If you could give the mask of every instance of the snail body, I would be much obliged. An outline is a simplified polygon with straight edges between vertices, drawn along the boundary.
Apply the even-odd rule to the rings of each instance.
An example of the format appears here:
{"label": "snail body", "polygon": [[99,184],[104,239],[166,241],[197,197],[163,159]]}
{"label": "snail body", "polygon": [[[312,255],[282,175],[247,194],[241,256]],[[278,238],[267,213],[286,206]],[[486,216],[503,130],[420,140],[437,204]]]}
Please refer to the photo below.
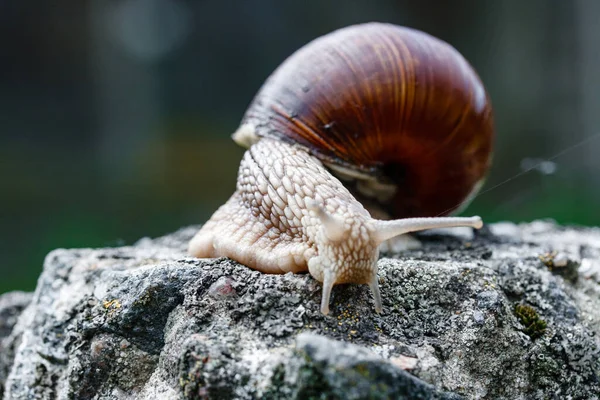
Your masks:
{"label": "snail body", "polygon": [[431,228],[461,226],[482,227],[481,218],[433,217],[454,213],[479,189],[490,164],[493,133],[492,113],[489,99],[477,75],[464,58],[451,46],[422,32],[389,24],[369,23],[340,29],[311,42],[289,57],[267,80],[249,107],[233,139],[248,149],[240,165],[236,191],[213,215],[190,242],[189,253],[197,257],[226,256],[250,267],[267,273],[308,272],[323,285],[321,312],[328,314],[331,288],[340,283],[369,284],[374,295],[376,311],[383,309],[377,282],[377,262],[380,243],[404,233]]}

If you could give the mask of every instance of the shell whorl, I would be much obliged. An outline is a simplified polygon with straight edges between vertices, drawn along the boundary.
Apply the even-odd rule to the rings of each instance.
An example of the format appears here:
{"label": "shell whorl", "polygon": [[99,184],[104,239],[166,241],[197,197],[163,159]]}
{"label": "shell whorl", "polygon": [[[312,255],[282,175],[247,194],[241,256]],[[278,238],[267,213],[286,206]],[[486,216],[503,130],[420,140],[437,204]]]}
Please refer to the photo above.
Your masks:
{"label": "shell whorl", "polygon": [[382,23],[369,23],[343,28],[314,40],[290,56],[267,80],[250,105],[242,121],[241,130],[250,129],[259,137],[273,137],[302,145],[334,171],[346,171],[346,176],[363,178],[347,183],[353,194],[366,204],[373,202],[392,218],[444,215],[456,210],[473,192],[485,177],[490,165],[493,135],[493,117],[489,98],[477,74],[460,53],[450,45],[425,33],[413,29]]}

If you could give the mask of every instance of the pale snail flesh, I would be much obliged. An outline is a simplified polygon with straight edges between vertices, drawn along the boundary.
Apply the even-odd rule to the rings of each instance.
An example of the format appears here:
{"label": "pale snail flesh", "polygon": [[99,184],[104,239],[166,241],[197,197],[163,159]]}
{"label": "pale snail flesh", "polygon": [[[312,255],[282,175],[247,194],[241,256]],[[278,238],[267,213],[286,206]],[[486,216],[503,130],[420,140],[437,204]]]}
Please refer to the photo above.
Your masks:
{"label": "pale snail flesh", "polygon": [[481,218],[435,217],[456,211],[481,185],[490,163],[493,132],[491,108],[488,97],[477,75],[460,54],[448,44],[421,32],[388,24],[370,23],[343,28],[315,40],[294,53],[267,79],[248,110],[233,140],[249,148],[241,161],[235,193],[213,215],[189,243],[189,254],[200,258],[225,256],[265,273],[308,272],[323,285],[321,312],[328,315],[332,285],[346,283],[369,284],[374,297],[376,310],[381,313],[382,305],[377,276],[377,263],[380,243],[404,233],[434,228],[464,226],[478,228],[482,226]]}

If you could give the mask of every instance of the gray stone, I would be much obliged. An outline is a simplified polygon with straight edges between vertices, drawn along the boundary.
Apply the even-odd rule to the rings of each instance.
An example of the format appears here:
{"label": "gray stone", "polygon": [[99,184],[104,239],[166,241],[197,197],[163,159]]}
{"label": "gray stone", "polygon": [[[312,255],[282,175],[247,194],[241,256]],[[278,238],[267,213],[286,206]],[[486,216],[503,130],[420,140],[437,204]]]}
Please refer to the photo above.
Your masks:
{"label": "gray stone", "polygon": [[18,338],[10,338],[11,334],[19,316],[31,301],[32,294],[23,292],[16,291],[0,296],[0,400],[3,398],[3,388],[14,357],[15,348],[19,342]]}
{"label": "gray stone", "polygon": [[[581,273],[579,268],[600,259],[600,229],[561,227],[548,220],[519,225],[504,223],[468,235],[446,231],[417,235],[422,245],[402,253],[384,253],[378,264],[384,312],[376,315],[368,287],[352,285],[334,287],[329,317],[319,313],[321,286],[307,274],[265,275],[227,259],[195,259],[185,256],[186,243],[198,227],[190,227],[158,239],[142,239],[133,246],[103,249],[56,250],[48,255],[34,295],[12,294],[0,295],[0,383],[4,384],[4,399],[55,398],[59,399],[342,398],[597,399],[600,388],[600,286],[589,272]],[[569,275],[544,263],[545,255],[557,253],[568,260]]]}

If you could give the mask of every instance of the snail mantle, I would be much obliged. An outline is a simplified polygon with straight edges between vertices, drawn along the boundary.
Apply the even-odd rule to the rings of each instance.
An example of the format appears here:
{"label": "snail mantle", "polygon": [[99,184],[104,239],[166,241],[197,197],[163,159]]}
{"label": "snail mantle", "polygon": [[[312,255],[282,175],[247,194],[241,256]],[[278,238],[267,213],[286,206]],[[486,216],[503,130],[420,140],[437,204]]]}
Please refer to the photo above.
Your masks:
{"label": "snail mantle", "polygon": [[545,220],[519,225],[509,223],[491,224],[478,231],[433,231],[417,235],[422,247],[400,253],[383,253],[378,261],[383,313],[376,313],[367,285],[339,285],[333,288],[330,315],[320,313],[321,285],[307,274],[272,275],[258,272],[225,258],[201,260],[186,255],[187,243],[197,230],[194,226],[157,239],[143,239],[125,248],[55,250],[48,255],[35,294],[10,293],[0,296],[0,399],[55,398],[100,399],[291,398],[372,398],[376,394],[381,398],[593,398],[598,393],[600,364],[600,229],[563,227]]}

